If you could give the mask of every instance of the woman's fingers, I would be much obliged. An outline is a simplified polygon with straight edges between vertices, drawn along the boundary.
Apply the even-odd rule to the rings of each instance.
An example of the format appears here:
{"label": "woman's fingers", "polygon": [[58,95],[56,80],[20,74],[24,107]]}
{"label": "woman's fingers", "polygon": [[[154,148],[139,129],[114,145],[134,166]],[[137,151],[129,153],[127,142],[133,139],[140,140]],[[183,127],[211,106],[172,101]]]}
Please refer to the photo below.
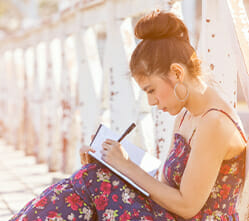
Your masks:
{"label": "woman's fingers", "polygon": [[91,148],[88,150],[93,153],[94,153],[96,152],[97,151]]}
{"label": "woman's fingers", "polygon": [[81,164],[83,165],[87,163],[87,158],[85,153],[83,153],[79,156],[81,156]]}
{"label": "woman's fingers", "polygon": [[105,142],[102,144],[102,149],[105,150],[109,150],[113,147],[111,145]]}

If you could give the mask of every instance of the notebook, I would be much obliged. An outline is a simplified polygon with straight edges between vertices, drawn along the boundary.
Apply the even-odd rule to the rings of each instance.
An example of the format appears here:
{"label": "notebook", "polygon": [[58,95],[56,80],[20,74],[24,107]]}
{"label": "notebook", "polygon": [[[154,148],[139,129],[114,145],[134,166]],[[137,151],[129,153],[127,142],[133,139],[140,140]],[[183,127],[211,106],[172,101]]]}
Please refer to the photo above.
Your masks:
{"label": "notebook", "polygon": [[[120,136],[119,134],[113,131],[101,123],[90,145],[96,152],[95,153],[89,152],[89,155],[96,159],[96,160],[100,162],[107,167],[113,172],[119,176],[134,187],[135,188],[145,195],[149,197],[149,193],[139,186],[129,178],[114,168],[106,162],[101,158],[102,143],[107,139],[117,140]],[[155,157],[151,154],[138,147],[130,142],[124,138],[121,142],[121,144],[128,154],[129,155],[129,159],[131,160],[146,172],[153,177],[156,173],[161,165],[161,161]]]}

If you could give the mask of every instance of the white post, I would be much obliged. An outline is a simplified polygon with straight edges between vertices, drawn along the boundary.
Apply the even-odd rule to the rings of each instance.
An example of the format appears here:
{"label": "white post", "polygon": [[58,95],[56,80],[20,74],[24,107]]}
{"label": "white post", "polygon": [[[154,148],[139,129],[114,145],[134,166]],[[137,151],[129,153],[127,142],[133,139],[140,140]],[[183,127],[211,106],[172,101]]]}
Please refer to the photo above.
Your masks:
{"label": "white post", "polygon": [[249,107],[249,20],[242,0],[237,1],[233,0],[229,0],[228,3],[231,14],[231,19],[229,20],[233,21],[234,27],[233,24],[231,28],[235,27],[234,28],[232,37],[234,52],[236,54],[236,58],[237,66],[239,70],[238,72],[240,81],[245,98],[248,105]]}
{"label": "white post", "polygon": [[64,157],[63,162],[63,171],[67,173],[68,173],[72,172],[73,162],[72,156],[71,152],[74,152],[73,148],[75,148],[69,145],[70,141],[69,132],[72,121],[71,122],[72,113],[71,100],[70,79],[68,69],[68,63],[66,55],[67,51],[67,43],[66,45],[68,35],[63,31],[63,25],[62,27],[60,40],[61,42],[61,49],[62,67],[61,72],[62,70],[61,77],[61,93],[62,117],[61,121],[62,119],[61,125],[62,123],[62,129],[61,134],[62,132],[63,148]]}
{"label": "white post", "polygon": [[4,129],[4,117],[5,113],[4,109],[5,109],[4,97],[6,92],[5,91],[5,83],[4,60],[4,55],[3,57],[4,52],[2,49],[0,52],[0,137],[3,137]]}
{"label": "white post", "polygon": [[47,131],[44,135],[45,135],[46,143],[45,143],[47,151],[47,157],[48,161],[49,171],[56,171],[58,168],[58,164],[57,160],[58,158],[57,151],[56,146],[54,146],[55,130],[56,120],[58,107],[57,104],[57,99],[55,86],[54,77],[52,66],[53,65],[51,49],[51,40],[53,37],[53,32],[51,33],[47,32],[46,35],[46,47],[47,67],[46,74],[45,95],[45,102],[44,109],[45,113],[46,121],[47,122],[44,128],[48,130]]}
{"label": "white post", "polygon": [[[155,129],[154,127],[155,134],[155,138],[156,146],[154,152],[155,150],[155,154],[163,163],[166,159],[167,153],[170,145],[173,134],[173,130],[175,119],[176,118],[167,113],[160,111],[155,108],[152,109],[152,114],[154,121]],[[173,0],[173,1],[168,0],[166,5],[166,9],[176,14],[180,17],[182,18],[182,10],[181,6],[180,1]]]}
{"label": "white post", "polygon": [[27,130],[26,131],[26,152],[29,156],[35,154],[35,141],[34,124],[35,119],[34,114],[34,104],[33,99],[34,93],[36,93],[34,86],[34,79],[36,74],[34,69],[35,67],[35,43],[33,39],[32,38],[27,40],[30,44],[29,43],[29,48],[26,55],[26,59],[27,79],[27,83],[28,81],[27,88],[27,111],[28,115],[27,117],[27,121],[25,122]]}
{"label": "white post", "polygon": [[202,28],[200,41],[199,52],[201,58],[204,62],[204,70],[210,73],[216,81],[215,85],[221,93],[221,96],[231,104],[235,109],[237,102],[237,69],[235,60],[235,56],[232,47],[227,46],[234,44],[231,40],[231,36],[226,33],[231,33],[231,25],[230,20],[227,13],[227,6],[226,0],[222,0],[218,1],[214,0],[204,0],[202,8]]}
{"label": "white post", "polygon": [[106,44],[110,47],[107,48],[108,52],[109,60],[109,69],[110,105],[111,125],[112,129],[117,132],[122,133],[131,123],[135,121],[136,115],[135,103],[134,96],[131,83],[131,78],[129,72],[128,62],[127,61],[120,31],[120,27],[122,20],[121,21],[115,18],[115,0],[106,2],[108,10],[107,25],[107,40]]}
{"label": "white post", "polygon": [[21,100],[22,104],[21,111],[19,131],[18,135],[19,139],[19,149],[24,149],[22,150],[26,151],[26,139],[27,133],[26,135],[27,129],[26,131],[27,115],[28,115],[27,110],[28,112],[27,105],[27,71],[25,63],[25,55],[27,48],[27,46],[24,42],[24,47],[22,48],[21,59],[22,66],[21,73],[22,89],[22,93]]}
{"label": "white post", "polygon": [[[41,111],[40,107],[41,103],[40,102],[41,100],[40,95],[41,97],[40,86],[40,80],[38,66],[38,44],[36,43],[33,48],[34,64],[33,84],[32,103],[33,129],[33,143],[36,156],[37,157],[40,146],[39,140],[40,136],[41,122]],[[35,37],[37,38],[36,34]]]}
{"label": "white post", "polygon": [[[75,38],[76,52],[78,71],[78,84],[77,88],[78,100],[78,108],[80,112],[80,126],[81,130],[80,139],[80,145],[89,145],[91,139],[91,135],[94,134],[97,127],[98,116],[100,115],[99,102],[99,96],[96,92],[96,90],[93,79],[94,77],[93,73],[90,72],[89,62],[87,58],[86,51],[87,47],[83,39],[87,30],[87,28],[83,27],[83,24],[80,25],[80,30],[76,33]],[[77,161],[77,166],[79,166],[79,157]]]}
{"label": "white post", "polygon": [[15,63],[16,81],[16,104],[17,106],[15,110],[16,120],[16,149],[23,149],[23,144],[22,140],[23,136],[23,79],[24,67],[22,58],[22,54],[23,52],[21,48],[17,48],[15,52]]}

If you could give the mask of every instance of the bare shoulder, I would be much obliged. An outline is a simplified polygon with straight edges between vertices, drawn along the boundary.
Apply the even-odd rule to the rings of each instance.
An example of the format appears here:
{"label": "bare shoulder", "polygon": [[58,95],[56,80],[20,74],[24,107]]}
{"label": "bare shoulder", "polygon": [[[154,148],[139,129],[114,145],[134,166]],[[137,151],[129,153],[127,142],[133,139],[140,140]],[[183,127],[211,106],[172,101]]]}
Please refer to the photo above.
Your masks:
{"label": "bare shoulder", "polygon": [[[237,117],[235,113],[229,112],[229,108],[224,114],[220,111],[210,111],[204,115],[200,122],[197,132],[198,136],[198,140],[202,142],[208,143],[210,149],[214,148],[214,151],[220,151],[225,154],[223,158],[228,159],[238,154],[243,148],[243,142],[240,134],[238,129],[232,120],[234,118],[236,122]],[[225,114],[228,113],[229,115]]]}
{"label": "bare shoulder", "polygon": [[[235,133],[238,129],[234,123],[235,122],[236,122],[238,116],[234,113],[232,115],[231,110],[227,109],[229,110],[222,111],[224,110],[220,111],[215,110],[207,112],[202,118],[200,122],[200,129],[206,132],[208,132],[212,134],[225,135],[231,135]],[[236,120],[233,122],[234,118]]]}
{"label": "bare shoulder", "polygon": [[203,139],[206,141],[208,139],[212,138],[217,142],[221,141],[222,139],[224,143],[224,138],[226,138],[229,134],[231,135],[231,126],[230,128],[231,121],[227,116],[219,111],[210,111],[204,115],[201,120],[198,129],[198,135]]}

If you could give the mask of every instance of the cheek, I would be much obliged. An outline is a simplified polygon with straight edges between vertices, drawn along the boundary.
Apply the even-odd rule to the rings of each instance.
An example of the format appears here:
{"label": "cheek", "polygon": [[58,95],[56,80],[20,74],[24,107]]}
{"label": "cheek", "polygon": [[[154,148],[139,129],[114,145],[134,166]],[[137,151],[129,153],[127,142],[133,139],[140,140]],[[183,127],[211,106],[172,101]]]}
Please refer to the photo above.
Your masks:
{"label": "cheek", "polygon": [[172,101],[173,97],[173,92],[171,88],[167,88],[163,90],[160,94],[160,98],[168,103]]}

